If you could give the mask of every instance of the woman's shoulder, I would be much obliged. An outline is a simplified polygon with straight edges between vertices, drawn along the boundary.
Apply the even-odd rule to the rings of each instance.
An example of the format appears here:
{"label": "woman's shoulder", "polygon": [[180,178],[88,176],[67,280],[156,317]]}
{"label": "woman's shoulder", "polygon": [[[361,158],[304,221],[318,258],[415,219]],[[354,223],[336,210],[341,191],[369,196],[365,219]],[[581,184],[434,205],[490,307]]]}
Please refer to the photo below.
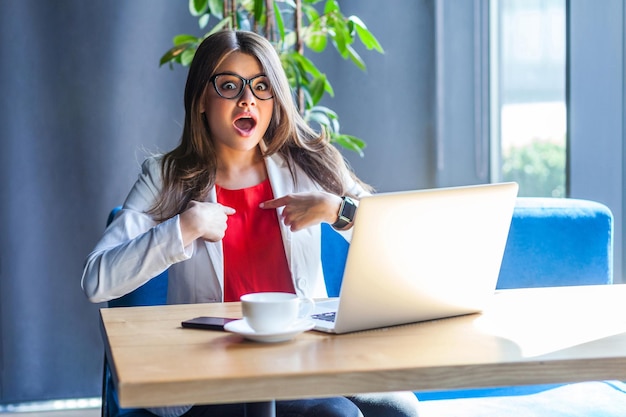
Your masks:
{"label": "woman's shoulder", "polygon": [[144,176],[148,176],[156,179],[160,179],[162,175],[162,165],[164,156],[161,154],[155,154],[149,156],[145,158],[141,165],[141,174]]}
{"label": "woman's shoulder", "polygon": [[141,165],[141,171],[139,175],[139,181],[143,182],[147,184],[152,188],[156,189],[160,189],[162,185],[162,168],[163,155],[150,155],[144,159]]}
{"label": "woman's shoulder", "polygon": [[142,164],[142,170],[149,170],[160,169],[162,162],[163,158],[163,154],[152,154],[154,155],[150,155],[145,158]]}

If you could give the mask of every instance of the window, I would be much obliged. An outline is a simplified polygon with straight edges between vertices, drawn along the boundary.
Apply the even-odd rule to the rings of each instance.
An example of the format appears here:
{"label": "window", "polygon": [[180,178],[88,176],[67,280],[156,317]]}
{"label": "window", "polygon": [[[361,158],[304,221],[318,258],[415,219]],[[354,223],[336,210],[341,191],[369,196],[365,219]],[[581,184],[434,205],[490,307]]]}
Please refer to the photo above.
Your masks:
{"label": "window", "polygon": [[520,186],[519,196],[566,197],[566,151],[567,123],[566,88],[566,0],[500,0],[490,2],[490,13],[491,131],[492,150],[491,177],[496,180],[518,182]]}

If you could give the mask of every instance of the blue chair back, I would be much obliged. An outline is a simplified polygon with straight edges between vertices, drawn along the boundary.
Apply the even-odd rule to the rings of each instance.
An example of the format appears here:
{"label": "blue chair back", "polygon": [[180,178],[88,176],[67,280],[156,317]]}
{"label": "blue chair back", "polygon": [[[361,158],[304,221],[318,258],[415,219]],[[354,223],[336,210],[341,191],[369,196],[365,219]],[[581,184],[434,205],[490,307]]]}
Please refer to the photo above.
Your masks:
{"label": "blue chair back", "polygon": [[611,211],[604,205],[593,201],[564,198],[533,198],[528,197],[517,199],[506,248],[503,258],[498,283],[498,289],[538,287],[611,284],[613,280],[613,217]]}
{"label": "blue chair back", "polygon": [[[108,307],[119,307],[140,306],[161,305],[166,304],[168,275],[166,271],[161,274],[130,293],[108,302]],[[116,391],[113,385],[108,364],[105,357],[103,380],[102,403],[102,417],[155,417],[151,412],[141,409],[120,408]],[[110,212],[107,222],[107,226],[112,222],[117,214],[121,209],[121,207],[116,207]]]}
{"label": "blue chair back", "polygon": [[[147,282],[143,285],[135,290],[117,299],[111,300],[107,303],[109,307],[147,306],[154,305],[162,305],[166,304],[167,295],[168,275],[167,271],[163,272],[163,273]],[[121,207],[116,207],[110,212],[107,222],[107,226],[112,222],[117,214],[121,209]]]}
{"label": "blue chair back", "polygon": [[321,254],[322,264],[326,288],[329,297],[338,297],[340,292],[349,244],[345,239],[328,224],[322,223],[322,239]]}

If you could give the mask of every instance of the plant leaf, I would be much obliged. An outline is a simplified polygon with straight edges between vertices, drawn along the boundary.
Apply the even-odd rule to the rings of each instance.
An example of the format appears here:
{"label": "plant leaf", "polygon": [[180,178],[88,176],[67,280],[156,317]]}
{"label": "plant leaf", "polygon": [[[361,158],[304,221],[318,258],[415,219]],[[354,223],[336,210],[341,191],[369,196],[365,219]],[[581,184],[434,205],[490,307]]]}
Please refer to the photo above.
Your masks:
{"label": "plant leaf", "polygon": [[219,19],[223,19],[224,18],[223,14],[224,0],[208,0],[208,2],[210,13]]}
{"label": "plant leaf", "polygon": [[304,38],[306,46],[313,51],[318,53],[324,51],[327,45],[327,33],[322,30],[320,20],[315,20],[304,32]]}
{"label": "plant leaf", "polygon": [[323,75],[311,60],[310,60],[305,56],[295,51],[289,54],[292,59],[301,66],[303,70],[309,73],[314,77],[319,77]]}
{"label": "plant leaf", "polygon": [[343,134],[331,134],[331,140],[346,149],[356,152],[360,157],[364,157],[363,149],[366,147],[365,142],[358,138],[354,136]]}
{"label": "plant leaf", "polygon": [[264,0],[254,0],[254,19],[256,22],[260,22],[263,18],[265,9],[265,4]]}
{"label": "plant leaf", "polygon": [[338,119],[338,116],[336,112],[325,106],[316,106],[311,110],[317,112],[322,112],[328,115],[329,118],[334,119]]}
{"label": "plant leaf", "polygon": [[311,24],[319,19],[319,14],[317,10],[312,6],[307,4],[303,4],[302,10],[303,16],[307,16],[306,17],[310,23]]}
{"label": "plant leaf", "polygon": [[298,62],[294,58],[292,53],[290,54],[283,54],[281,57],[281,62],[284,70],[288,78],[289,83],[292,89],[296,90],[302,86],[308,84],[308,81],[306,77],[306,72]]}
{"label": "plant leaf", "polygon": [[197,48],[195,47],[191,48],[191,47],[182,52],[182,53],[180,57],[180,61],[181,65],[185,66],[189,66],[191,63],[196,52]]}
{"label": "plant leaf", "polygon": [[358,17],[354,16],[349,16],[349,21],[353,23],[356,29],[356,32],[360,40],[367,49],[370,50],[374,49],[380,53],[385,53],[381,45],[375,37],[367,28],[363,22]]}
{"label": "plant leaf", "polygon": [[181,45],[187,43],[191,43],[198,42],[198,38],[192,35],[184,34],[178,34],[180,35],[176,35],[173,39],[173,44],[176,46]]}
{"label": "plant leaf", "polygon": [[324,114],[324,120],[327,120],[326,124],[330,131],[334,132],[339,133],[340,127],[338,117],[336,113],[332,110],[327,107],[323,106],[314,106],[310,111],[312,115],[320,114]]}
{"label": "plant leaf", "polygon": [[331,126],[331,122],[327,115],[326,114],[321,112],[309,111],[306,115],[305,119],[308,124],[311,125],[312,123],[316,123],[320,125],[320,126],[324,126],[328,127]]}
{"label": "plant leaf", "polygon": [[203,29],[208,25],[210,18],[211,15],[207,13],[201,16],[198,21],[200,29]]}
{"label": "plant leaf", "polygon": [[182,53],[189,48],[194,46],[194,43],[184,43],[179,45],[175,46],[166,52],[160,59],[159,66],[161,66],[166,63],[173,61],[179,58]]}
{"label": "plant leaf", "polygon": [[225,17],[227,18],[224,18],[211,29],[205,36],[206,37],[207,37],[212,34],[217,32],[223,28],[231,23],[231,19],[229,17]]}
{"label": "plant leaf", "polygon": [[327,135],[339,134],[339,120],[336,113],[327,107],[321,106],[313,106],[304,113],[304,118],[309,125],[312,123],[317,123]]}
{"label": "plant leaf", "polygon": [[334,97],[334,90],[328,79],[326,79],[325,87],[325,91],[332,97]]}
{"label": "plant leaf", "polygon": [[324,8],[324,14],[331,14],[335,12],[339,12],[339,6],[336,0],[327,0],[327,1]]}
{"label": "plant leaf", "polygon": [[282,41],[282,45],[281,49],[282,51],[286,51],[290,49],[295,45],[296,39],[296,35],[295,31],[291,31],[286,34],[284,39]]}
{"label": "plant leaf", "polygon": [[276,1],[273,2],[274,6],[274,13],[277,27],[280,37],[281,42],[284,40],[285,36],[285,29],[281,11],[276,2]]}
{"label": "plant leaf", "polygon": [[323,75],[313,79],[309,86],[309,90],[311,94],[311,97],[313,105],[317,104],[323,96],[325,91],[326,77],[327,76]]}
{"label": "plant leaf", "polygon": [[208,0],[189,0],[189,10],[191,15],[194,16],[200,16],[206,12],[208,8]]}
{"label": "plant leaf", "polygon": [[335,46],[337,50],[345,60],[348,56],[347,45],[351,43],[351,38],[346,27],[346,25],[342,20],[338,19],[334,19],[333,31],[329,33],[331,33],[331,37]]}
{"label": "plant leaf", "polygon": [[347,45],[348,55],[352,62],[358,67],[365,72],[366,68],[366,64],[365,63],[357,52],[349,45]]}

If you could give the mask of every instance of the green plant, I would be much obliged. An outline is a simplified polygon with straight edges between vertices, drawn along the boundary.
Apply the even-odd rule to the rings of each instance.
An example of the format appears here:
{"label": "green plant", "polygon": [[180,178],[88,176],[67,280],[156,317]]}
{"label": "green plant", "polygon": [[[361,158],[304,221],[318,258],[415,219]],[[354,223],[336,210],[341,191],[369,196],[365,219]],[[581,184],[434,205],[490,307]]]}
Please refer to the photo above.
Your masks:
{"label": "green plant", "polygon": [[531,141],[528,145],[509,148],[503,155],[503,166],[502,170],[503,180],[516,182],[520,185],[519,196],[548,197],[565,197],[565,174],[566,154],[564,145],[548,141]]}
{"label": "green plant", "polygon": [[209,31],[199,37],[188,34],[178,34],[173,39],[174,46],[161,57],[160,65],[177,63],[186,66],[190,65],[199,43],[213,32],[224,29],[237,29],[252,30],[266,37],[276,48],[296,98],[301,114],[309,124],[318,125],[330,138],[333,143],[362,155],[365,142],[354,136],[341,133],[338,115],[328,107],[318,104],[325,94],[334,95],[333,88],[327,77],[304,54],[305,47],[314,52],[323,52],[330,42],[343,58],[352,62],[360,69],[365,70],[366,65],[353,46],[357,39],[368,49],[384,53],[380,43],[357,16],[343,16],[337,0],[326,0],[322,11],[318,11],[317,5],[322,0],[189,0],[189,12],[198,18],[200,29],[207,29],[210,23],[215,22]]}

